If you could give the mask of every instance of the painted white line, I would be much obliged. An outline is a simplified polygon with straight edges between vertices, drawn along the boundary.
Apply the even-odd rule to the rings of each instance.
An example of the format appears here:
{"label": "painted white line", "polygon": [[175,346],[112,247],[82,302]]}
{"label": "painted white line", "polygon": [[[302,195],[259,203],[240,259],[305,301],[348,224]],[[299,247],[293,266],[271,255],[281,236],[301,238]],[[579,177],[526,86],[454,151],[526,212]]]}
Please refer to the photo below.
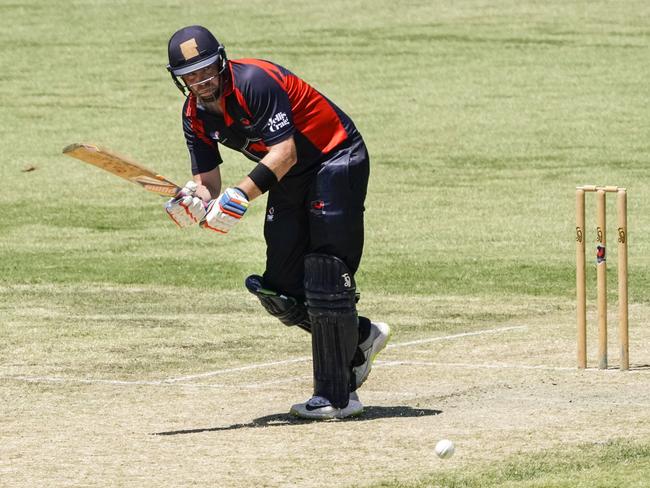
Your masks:
{"label": "painted white line", "polygon": [[[11,376],[1,375],[0,379],[33,382],[46,382],[100,384],[127,385],[146,385],[161,386],[175,384],[189,386],[186,382],[191,380],[229,374],[258,369],[264,369],[296,363],[311,361],[311,357],[306,356],[285,360],[254,364],[240,367],[224,369],[160,380],[144,381],[136,380],[130,381],[104,379],[45,377]],[[397,348],[474,336],[526,329],[526,326],[512,326],[499,328],[482,330],[437,337],[388,345],[386,349]],[[249,384],[249,387],[262,387],[268,383]],[[218,387],[227,387],[227,385],[218,385]],[[240,384],[238,388],[247,387]],[[287,381],[294,381],[294,377]]]}
{"label": "painted white line", "polygon": [[[241,385],[241,388],[252,389],[261,389],[266,388],[273,387],[277,385],[291,383],[301,381],[309,382],[314,380],[311,375],[308,376],[304,375],[302,376],[292,376],[288,378],[284,378],[279,380],[268,381],[259,383],[254,383]],[[172,385],[177,383],[168,383]]]}
{"label": "painted white line", "polygon": [[312,357],[301,357],[287,360],[264,363],[259,363],[251,365],[208,372],[180,377],[166,379],[162,382],[170,383],[214,376],[239,372],[263,368],[267,368],[275,366],[310,361]]}
{"label": "painted white line", "polygon": [[90,384],[97,383],[102,383],[120,385],[160,385],[161,381],[139,381],[141,380],[133,381],[112,380],[102,379],[86,379],[55,377],[39,377],[17,376],[0,376],[0,379],[31,382],[39,382],[82,383],[86,383]]}
{"label": "painted white line", "polygon": [[[59,311],[55,310],[30,309],[15,312],[16,317],[30,319],[56,318],[63,317],[74,320],[97,321],[143,321],[152,322],[163,321],[179,321],[179,314],[99,314],[95,313],[91,314],[77,313],[71,314],[64,310]],[[190,322],[199,320],[204,321],[211,318],[228,314],[208,313],[188,313],[182,315],[183,320]]]}
{"label": "painted white line", "polygon": [[[265,368],[282,365],[300,362],[311,361],[312,357],[303,357],[288,360],[265,363],[261,363],[235,368],[220,370],[175,378],[166,379],[165,382],[185,381],[195,379],[255,369]],[[386,349],[409,346],[441,341],[486,334],[491,334],[515,330],[527,329],[527,326],[514,326],[510,327],[505,327],[450,335],[400,343],[392,345],[388,345]]]}
{"label": "painted white line", "polygon": [[312,376],[294,376],[277,380],[273,380],[264,382],[244,384],[191,383],[156,381],[124,380],[90,379],[54,377],[36,377],[14,376],[0,376],[0,380],[37,383],[62,383],[67,384],[71,383],[90,384],[104,384],[122,386],[137,386],[141,385],[150,386],[165,386],[172,387],[174,386],[192,388],[221,389],[261,389],[298,381],[306,381],[311,380]]}
{"label": "painted white line", "polygon": [[0,380],[11,381],[33,382],[38,383],[70,383],[93,384],[103,384],[123,386],[137,386],[141,385],[148,386],[181,386],[195,388],[235,388],[239,389],[248,387],[253,388],[259,388],[264,386],[263,383],[247,385],[219,384],[181,383],[165,383],[164,381],[118,380],[79,378],[49,377],[4,376],[0,376]]}
{"label": "painted white line", "polygon": [[507,327],[483,330],[472,332],[461,333],[447,336],[437,337],[400,343],[388,345],[386,349],[396,348],[435,342],[460,338],[481,335],[498,333],[515,330],[522,330],[527,328],[527,326],[513,326],[511,327]]}
{"label": "painted white line", "polygon": [[[595,405],[599,405],[615,407],[633,407],[646,408],[650,407],[650,403],[634,402],[623,402],[616,400],[609,401],[605,399],[601,400],[596,400],[592,398],[574,398],[570,401],[572,409],[579,406],[591,407]],[[544,396],[544,404],[554,403],[563,406],[567,406],[567,397],[555,397]],[[539,403],[539,398],[525,397],[508,397],[508,401],[530,402]]]}
{"label": "painted white line", "polygon": [[388,366],[408,365],[417,366],[430,366],[448,368],[488,369],[510,369],[533,370],[569,371],[577,371],[576,367],[556,367],[541,365],[504,364],[482,364],[478,363],[474,364],[466,363],[454,363],[438,362],[418,361],[404,360],[384,361],[376,360],[375,366],[383,367]]}

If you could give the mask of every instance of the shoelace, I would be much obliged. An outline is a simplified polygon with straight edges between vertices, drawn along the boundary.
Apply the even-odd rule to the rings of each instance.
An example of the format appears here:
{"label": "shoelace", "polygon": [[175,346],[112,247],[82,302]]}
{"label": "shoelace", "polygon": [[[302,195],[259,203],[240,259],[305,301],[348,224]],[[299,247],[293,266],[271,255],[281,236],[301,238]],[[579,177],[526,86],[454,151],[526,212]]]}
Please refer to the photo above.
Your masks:
{"label": "shoelace", "polygon": [[331,405],[329,401],[328,400],[324,398],[319,396],[314,396],[316,397],[312,397],[309,401],[309,405],[313,407],[316,407],[327,406]]}

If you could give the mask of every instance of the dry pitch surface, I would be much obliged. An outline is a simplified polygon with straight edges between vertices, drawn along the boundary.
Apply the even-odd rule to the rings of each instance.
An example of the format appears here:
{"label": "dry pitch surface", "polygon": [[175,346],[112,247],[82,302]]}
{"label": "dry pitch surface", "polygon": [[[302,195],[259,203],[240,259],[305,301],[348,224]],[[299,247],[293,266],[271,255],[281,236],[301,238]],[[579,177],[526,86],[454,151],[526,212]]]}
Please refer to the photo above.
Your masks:
{"label": "dry pitch surface", "polygon": [[[396,330],[390,346],[379,358],[371,376],[360,392],[367,409],[362,419],[315,423],[292,419],[287,413],[291,403],[305,399],[310,389],[310,363],[305,335],[278,327],[278,336],[304,343],[304,355],[281,355],[261,361],[193,372],[187,375],[143,374],[142,378],[70,374],[38,363],[38,353],[26,361],[16,356],[3,361],[0,393],[2,442],[0,446],[0,481],[2,486],[130,486],[309,487],[363,485],[394,478],[409,480],[439,470],[498,460],[516,453],[585,442],[598,443],[620,438],[648,438],[650,434],[648,368],[650,333],[643,322],[650,312],[647,306],[635,305],[630,308],[632,371],[624,373],[617,371],[615,315],[610,322],[610,371],[594,370],[596,344],[592,326],[589,351],[591,370],[575,370],[574,316],[571,302],[549,305],[541,300],[494,304],[478,299],[392,297],[368,299],[366,306],[382,309]],[[427,315],[443,309],[469,312],[508,309],[530,310],[528,317],[453,332],[409,333],[409,324],[415,318],[398,312],[407,308]],[[66,323],[54,308],[10,311],[12,326],[19,327],[44,321]],[[440,438],[451,438],[456,444],[456,456],[443,462],[433,455],[433,447]],[[97,315],[84,318],[90,322],[110,319]],[[238,293],[229,299],[248,300]],[[204,327],[211,327],[210,319],[204,317]]]}

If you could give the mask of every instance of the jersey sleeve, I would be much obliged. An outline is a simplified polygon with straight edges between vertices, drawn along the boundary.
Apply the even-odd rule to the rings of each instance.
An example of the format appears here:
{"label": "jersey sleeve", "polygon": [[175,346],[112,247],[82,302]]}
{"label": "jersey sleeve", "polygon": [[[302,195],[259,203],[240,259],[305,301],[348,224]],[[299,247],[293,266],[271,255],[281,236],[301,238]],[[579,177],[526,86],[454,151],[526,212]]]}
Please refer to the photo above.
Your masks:
{"label": "jersey sleeve", "polygon": [[295,129],[289,96],[282,85],[268,73],[258,67],[251,68],[242,87],[244,98],[253,118],[253,125],[261,137],[263,142],[268,146],[279,143],[293,134]]}
{"label": "jersey sleeve", "polygon": [[220,155],[217,143],[210,144],[204,140],[193,126],[191,119],[184,114],[183,117],[183,130],[187,146],[190,156],[192,174],[195,175],[213,170],[223,161]]}

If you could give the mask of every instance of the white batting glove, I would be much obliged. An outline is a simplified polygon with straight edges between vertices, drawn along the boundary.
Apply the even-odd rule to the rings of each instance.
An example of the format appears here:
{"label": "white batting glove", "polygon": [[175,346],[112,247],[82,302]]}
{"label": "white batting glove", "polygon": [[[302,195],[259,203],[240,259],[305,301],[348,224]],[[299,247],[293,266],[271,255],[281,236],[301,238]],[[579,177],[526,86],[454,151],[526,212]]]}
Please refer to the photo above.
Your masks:
{"label": "white batting glove", "polygon": [[180,228],[184,228],[201,221],[206,216],[206,210],[204,202],[199,198],[195,196],[198,185],[193,181],[188,181],[184,187],[177,196],[166,202],[165,207],[166,212],[175,224]]}
{"label": "white batting glove", "polygon": [[212,200],[208,203],[207,212],[204,219],[200,223],[202,228],[207,229],[224,234],[228,233],[232,228],[244,215],[249,205],[249,201],[243,191],[238,188],[228,188],[216,199]]}

